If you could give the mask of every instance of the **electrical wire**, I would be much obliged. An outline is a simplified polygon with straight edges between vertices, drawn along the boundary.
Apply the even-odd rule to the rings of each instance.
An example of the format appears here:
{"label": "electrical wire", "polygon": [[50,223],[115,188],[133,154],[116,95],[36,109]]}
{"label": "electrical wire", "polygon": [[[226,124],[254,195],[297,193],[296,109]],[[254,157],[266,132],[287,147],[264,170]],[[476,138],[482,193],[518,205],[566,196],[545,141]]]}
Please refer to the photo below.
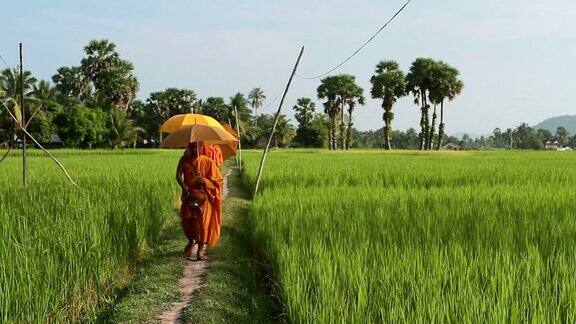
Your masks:
{"label": "electrical wire", "polygon": [[386,23],[364,43],[349,56],[342,61],[337,65],[331,69],[324,73],[316,76],[309,77],[305,77],[298,74],[297,75],[299,78],[308,80],[317,79],[325,76],[334,71],[343,65],[347,62],[357,54],[366,46],[383,30],[405,9],[412,0],[408,0]]}
{"label": "electrical wire", "polygon": [[266,109],[270,107],[282,94],[283,92],[282,90],[278,95],[273,98],[272,101],[271,101],[262,109],[261,110],[262,112],[266,111]]}

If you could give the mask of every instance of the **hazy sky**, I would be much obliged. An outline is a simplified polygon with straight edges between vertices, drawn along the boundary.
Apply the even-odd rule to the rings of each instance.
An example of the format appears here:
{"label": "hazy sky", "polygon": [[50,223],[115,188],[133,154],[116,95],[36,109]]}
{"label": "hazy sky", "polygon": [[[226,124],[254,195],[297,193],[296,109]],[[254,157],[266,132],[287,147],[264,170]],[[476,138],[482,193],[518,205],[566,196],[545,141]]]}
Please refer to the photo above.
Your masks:
{"label": "hazy sky", "polygon": [[[299,73],[303,75],[315,75],[326,71],[347,56],[373,33],[403,4],[405,0],[356,0],[226,1],[140,0],[120,1],[2,0],[0,6],[0,52],[10,64],[16,64],[18,42],[23,41],[25,50],[25,67],[41,78],[49,79],[59,66],[79,65],[83,48],[92,38],[106,38],[116,43],[122,56],[133,62],[141,85],[139,97],[144,100],[150,92],[170,87],[193,88],[199,97],[218,96],[228,97],[238,91],[246,93],[255,86],[262,87],[270,100],[279,94],[284,86],[301,45],[306,46]],[[396,59],[406,71],[414,58],[424,56],[443,60],[459,68],[465,83],[464,93],[445,107],[448,134],[463,130],[474,133],[488,133],[495,127],[509,127],[524,121],[533,124],[551,116],[576,113],[574,76],[576,72],[576,0],[413,0],[401,15],[355,58],[334,73],[354,73],[369,98],[369,79],[377,62],[382,59]],[[357,108],[355,121],[359,129],[371,129],[383,127],[380,101],[368,99],[366,106]],[[398,129],[419,126],[419,111],[410,98],[403,98],[395,107],[394,127]],[[283,111],[290,116],[297,97],[307,96],[314,98],[319,81],[295,79]],[[267,111],[276,109],[274,104]]]}

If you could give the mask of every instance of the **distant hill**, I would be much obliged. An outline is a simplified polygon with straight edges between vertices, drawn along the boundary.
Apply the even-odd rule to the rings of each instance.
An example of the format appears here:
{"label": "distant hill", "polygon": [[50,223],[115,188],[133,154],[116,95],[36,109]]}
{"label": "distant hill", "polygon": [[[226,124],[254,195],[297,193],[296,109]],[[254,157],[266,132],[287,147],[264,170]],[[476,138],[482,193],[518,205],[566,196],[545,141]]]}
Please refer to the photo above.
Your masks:
{"label": "distant hill", "polygon": [[571,135],[576,135],[576,115],[565,115],[563,116],[559,116],[550,118],[543,121],[535,126],[533,127],[538,129],[542,129],[549,130],[553,134],[555,133],[557,128],[561,126],[566,128]]}

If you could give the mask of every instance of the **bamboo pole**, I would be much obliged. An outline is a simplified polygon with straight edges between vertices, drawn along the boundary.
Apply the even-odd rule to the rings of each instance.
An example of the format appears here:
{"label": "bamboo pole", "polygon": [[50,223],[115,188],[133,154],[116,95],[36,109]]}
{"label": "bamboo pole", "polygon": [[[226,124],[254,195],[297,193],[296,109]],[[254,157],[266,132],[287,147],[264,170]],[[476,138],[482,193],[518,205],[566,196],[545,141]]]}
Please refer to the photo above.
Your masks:
{"label": "bamboo pole", "polygon": [[26,187],[27,185],[27,175],[28,171],[27,162],[27,144],[26,140],[27,140],[26,136],[27,132],[25,131],[26,119],[24,99],[24,85],[23,66],[22,43],[19,43],[19,50],[20,72],[20,88],[21,86],[20,93],[20,105],[21,115],[22,121],[21,119],[22,137],[22,172],[23,186]]}
{"label": "bamboo pole", "polygon": [[[22,127],[22,131],[26,134],[25,135],[29,136],[36,145],[46,154],[52,159],[54,163],[58,165],[63,172],[71,183],[76,187],[78,187],[78,186],[73,180],[62,164],[51,154],[29,133],[27,131],[25,127]],[[17,124],[19,122],[18,121],[4,102],[4,101],[0,100],[0,101],[3,105],[10,116]]]}
{"label": "bamboo pole", "polygon": [[272,139],[274,135],[283,104],[293,78],[296,73],[299,63],[304,51],[304,46],[302,46],[296,62],[285,89],[277,110],[272,130],[266,146],[262,156],[256,181],[254,192],[254,197],[257,193],[262,174],[266,158]]}
{"label": "bamboo pole", "polygon": [[238,115],[237,110],[237,108],[234,104],[234,112],[236,124],[236,128],[238,139],[238,144],[237,163],[241,172],[242,170],[242,149],[241,142],[240,127]]}
{"label": "bamboo pole", "polygon": [[[237,153],[235,156],[236,166],[239,166],[239,158]],[[228,124],[229,124],[231,128],[233,126],[231,126],[232,124],[230,118],[228,118]],[[237,133],[239,141],[240,141],[239,135],[237,130]],[[240,142],[239,144],[239,149],[240,147]]]}

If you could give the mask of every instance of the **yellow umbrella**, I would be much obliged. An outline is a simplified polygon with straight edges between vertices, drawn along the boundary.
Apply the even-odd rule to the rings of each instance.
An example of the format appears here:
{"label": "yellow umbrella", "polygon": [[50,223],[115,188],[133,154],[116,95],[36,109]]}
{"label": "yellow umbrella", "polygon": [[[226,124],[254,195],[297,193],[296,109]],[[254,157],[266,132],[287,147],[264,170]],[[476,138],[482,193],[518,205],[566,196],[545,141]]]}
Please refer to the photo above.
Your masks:
{"label": "yellow umbrella", "polygon": [[235,137],[238,138],[238,134],[237,132],[230,124],[226,123],[221,125],[223,126],[224,130],[225,129]]}
{"label": "yellow umbrella", "polygon": [[181,114],[170,117],[160,128],[160,132],[171,133],[176,131],[185,126],[199,125],[203,125],[215,127],[223,129],[223,126],[216,120],[212,117],[200,114],[190,114]]}
{"label": "yellow umbrella", "polygon": [[203,125],[194,125],[190,126],[184,126],[168,135],[161,143],[161,147],[166,148],[183,148],[187,147],[189,143],[198,142],[202,142],[207,145],[218,145],[222,151],[223,158],[226,159],[236,154],[238,140],[234,136],[224,129],[216,127]]}

